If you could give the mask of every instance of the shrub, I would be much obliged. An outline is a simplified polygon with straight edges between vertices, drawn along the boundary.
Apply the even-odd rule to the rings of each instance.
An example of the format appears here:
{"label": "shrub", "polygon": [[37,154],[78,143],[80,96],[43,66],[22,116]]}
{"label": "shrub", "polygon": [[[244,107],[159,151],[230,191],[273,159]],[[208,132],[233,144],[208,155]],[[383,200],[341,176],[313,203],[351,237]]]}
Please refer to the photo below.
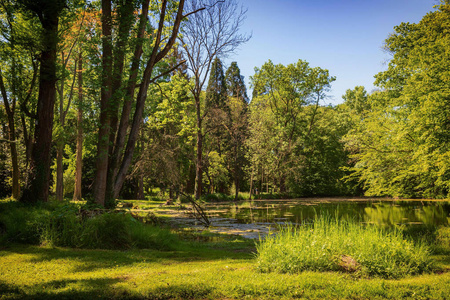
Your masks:
{"label": "shrub", "polygon": [[280,229],[280,233],[271,235],[257,245],[257,268],[263,272],[297,273],[305,270],[322,271],[334,271],[338,270],[352,272],[357,272],[364,275],[377,276],[388,278],[398,278],[406,275],[422,273],[431,270],[430,250],[423,244],[419,243],[415,244],[405,239],[399,230],[386,231],[371,225],[364,226],[354,221],[331,219],[327,217],[317,217],[312,224],[295,227],[291,225]]}
{"label": "shrub", "polygon": [[81,211],[79,206],[74,204],[44,204],[40,206],[26,206],[16,202],[10,204],[1,203],[4,210],[0,214],[0,242],[12,242],[81,248],[116,249],[141,248],[172,249],[177,243],[177,237],[168,230],[154,226],[150,226],[138,221],[126,213],[118,213],[114,211],[101,211],[97,210],[90,214],[83,214],[79,212],[87,212],[84,206]]}

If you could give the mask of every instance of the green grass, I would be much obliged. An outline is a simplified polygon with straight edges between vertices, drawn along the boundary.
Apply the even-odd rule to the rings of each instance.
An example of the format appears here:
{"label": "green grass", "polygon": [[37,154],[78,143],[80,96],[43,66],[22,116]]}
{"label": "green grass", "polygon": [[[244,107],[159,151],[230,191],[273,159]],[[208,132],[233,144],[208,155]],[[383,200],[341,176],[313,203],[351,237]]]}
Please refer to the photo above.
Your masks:
{"label": "green grass", "polygon": [[356,272],[361,275],[372,276],[378,276],[388,278],[397,278],[431,271],[432,264],[430,248],[423,243],[406,240],[400,230],[394,229],[387,231],[371,225],[364,226],[354,221],[333,219],[328,217],[317,217],[312,224],[295,227],[289,226],[281,228],[280,232],[270,236],[258,244],[257,267],[262,272],[296,273],[307,270],[316,271],[339,271]]}
{"label": "green grass", "polygon": [[237,241],[229,241],[221,243],[200,243],[195,246],[188,246],[172,251],[142,250],[79,250],[20,245],[11,245],[0,250],[0,299],[292,299],[296,298],[309,299],[447,299],[450,294],[450,274],[429,274],[404,278],[397,280],[359,278],[339,272],[317,272],[307,271],[296,274],[260,273],[254,267],[255,261],[245,242]]}

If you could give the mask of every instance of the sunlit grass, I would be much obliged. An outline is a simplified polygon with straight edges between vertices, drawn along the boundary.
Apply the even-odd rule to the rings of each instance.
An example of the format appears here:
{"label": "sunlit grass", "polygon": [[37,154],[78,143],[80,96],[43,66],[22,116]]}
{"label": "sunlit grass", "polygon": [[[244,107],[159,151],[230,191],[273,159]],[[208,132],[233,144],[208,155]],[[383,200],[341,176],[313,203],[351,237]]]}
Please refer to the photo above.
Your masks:
{"label": "sunlit grass", "polygon": [[279,232],[266,238],[258,244],[257,266],[260,271],[265,272],[296,273],[307,270],[318,271],[339,271],[356,272],[363,275],[378,276],[389,278],[398,278],[406,275],[417,274],[431,271],[432,263],[430,259],[430,249],[423,243],[406,240],[401,231],[395,229],[389,230],[383,230],[375,226],[369,225],[365,226],[357,222],[349,220],[340,220],[322,216],[316,218],[313,223],[296,227],[291,225],[281,228]]}

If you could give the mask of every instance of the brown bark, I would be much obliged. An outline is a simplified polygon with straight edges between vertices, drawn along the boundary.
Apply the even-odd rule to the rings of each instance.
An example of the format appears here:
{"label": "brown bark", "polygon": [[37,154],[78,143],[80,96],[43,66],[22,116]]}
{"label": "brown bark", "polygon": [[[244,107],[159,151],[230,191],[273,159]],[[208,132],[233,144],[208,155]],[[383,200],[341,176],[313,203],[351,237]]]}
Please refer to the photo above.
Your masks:
{"label": "brown bark", "polygon": [[83,144],[83,100],[82,77],[82,54],[80,50],[78,61],[78,100],[77,123],[77,135],[76,158],[76,165],[75,184],[74,191],[73,200],[78,200],[76,201],[82,200],[82,166],[83,160],[82,162]]}
{"label": "brown bark", "polygon": [[197,153],[196,169],[195,190],[194,192],[196,200],[200,198],[202,193],[203,166],[202,156],[203,146],[202,122],[200,102],[200,97],[199,93],[194,96],[195,98],[195,102],[197,122],[197,145],[196,143]]}
{"label": "brown bark", "polygon": [[18,160],[18,156],[16,144],[16,139],[14,118],[15,110],[15,103],[14,99],[10,107],[5,86],[3,81],[3,77],[0,70],[0,83],[1,93],[3,100],[5,109],[7,114],[8,122],[8,136],[10,149],[12,168],[12,197],[15,199],[19,199],[20,193],[19,170]]}
{"label": "brown bark", "polygon": [[[41,12],[40,19],[44,33],[43,41],[45,42],[44,49],[41,53],[40,60],[39,92],[38,96],[37,115],[32,155],[29,170],[29,181],[22,195],[20,201],[34,203],[40,201],[48,202],[50,176],[52,132],[53,126],[53,115],[56,96],[56,52],[58,28],[59,14],[63,8],[63,5],[59,9],[52,7],[43,7]],[[53,13],[46,13],[51,10]]]}
{"label": "brown bark", "polygon": [[123,106],[120,121],[115,139],[114,148],[109,164],[107,187],[108,198],[117,199],[118,192],[116,196],[114,186],[124,146],[127,135],[127,131],[129,127],[129,122],[132,105],[132,100],[133,100],[137,83],[136,81],[140,63],[140,59],[143,53],[142,46],[147,22],[147,18],[149,6],[149,0],[145,0],[142,6],[142,12],[140,18],[138,29],[137,39],[129,77]]}
{"label": "brown bark", "polygon": [[112,94],[112,34],[112,21],[111,0],[102,0],[102,45],[103,49],[102,60],[102,83],[100,105],[100,114],[98,138],[96,162],[96,170],[94,182],[94,196],[95,202],[103,206],[110,206],[105,201],[107,182],[109,144],[110,126],[110,111],[111,105],[110,101]]}
{"label": "brown bark", "polygon": [[[63,175],[63,158],[64,144],[60,135],[57,141],[57,153],[56,162],[57,166],[56,175],[56,197],[57,201],[63,201],[64,194]],[[64,100],[64,75],[60,80],[60,88],[59,92],[60,96],[59,109],[59,121],[61,126],[64,126],[64,118],[63,114]],[[61,53],[62,59],[61,61],[64,61],[64,52]],[[62,74],[64,74],[64,66],[63,68]]]}
{"label": "brown bark", "polygon": [[122,162],[116,176],[114,183],[113,199],[116,199],[122,187],[127,173],[131,163],[142,120],[145,103],[147,96],[148,87],[152,80],[151,76],[155,64],[164,58],[173,46],[177,38],[181,22],[184,16],[183,15],[184,0],[180,0],[176,18],[172,30],[171,36],[162,50],[158,50],[161,42],[161,37],[164,27],[164,22],[166,11],[167,1],[163,0],[161,6],[160,20],[157,33],[155,38],[156,40],[151,56],[147,64],[139,90],[136,102],[136,106],[132,124],[128,139],[127,145],[123,157]]}

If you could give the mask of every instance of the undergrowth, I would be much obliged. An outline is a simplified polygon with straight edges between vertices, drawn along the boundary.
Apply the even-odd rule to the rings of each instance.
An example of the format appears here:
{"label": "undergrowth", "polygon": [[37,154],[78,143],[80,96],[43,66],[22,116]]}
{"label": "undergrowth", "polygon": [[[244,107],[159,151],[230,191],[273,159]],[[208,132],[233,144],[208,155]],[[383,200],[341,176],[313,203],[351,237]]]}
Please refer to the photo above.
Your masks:
{"label": "undergrowth", "polygon": [[60,204],[46,203],[36,206],[29,206],[14,202],[1,203],[0,222],[0,242],[9,242],[78,248],[103,249],[151,248],[164,250],[173,248],[178,242],[177,236],[168,230],[155,226],[151,226],[138,221],[127,213],[103,210],[88,210],[84,207],[71,203]]}
{"label": "undergrowth", "polygon": [[340,271],[355,272],[364,276],[377,276],[385,278],[398,278],[408,275],[418,274],[430,271],[432,267],[429,247],[419,241],[415,243],[405,238],[400,230],[394,229],[387,231],[371,225],[362,225],[354,221],[333,219],[329,217],[316,217],[313,223],[297,227],[291,225],[281,228],[279,233],[271,235],[257,244],[257,269],[263,272],[296,273],[307,270],[316,271]]}

